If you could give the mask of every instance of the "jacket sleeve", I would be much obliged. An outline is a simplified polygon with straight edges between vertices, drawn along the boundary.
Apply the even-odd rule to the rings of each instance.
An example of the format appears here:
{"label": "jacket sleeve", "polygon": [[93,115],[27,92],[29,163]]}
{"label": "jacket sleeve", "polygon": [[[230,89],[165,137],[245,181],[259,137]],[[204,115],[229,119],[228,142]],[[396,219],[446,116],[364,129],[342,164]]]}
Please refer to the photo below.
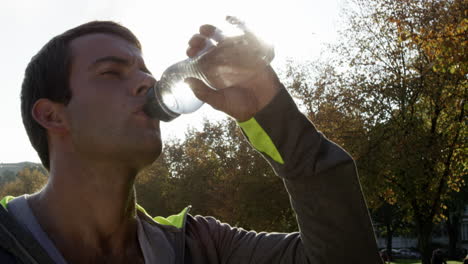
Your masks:
{"label": "jacket sleeve", "polygon": [[208,229],[215,243],[221,263],[355,263],[366,264],[383,263],[379,255],[373,230],[365,201],[362,192],[354,162],[348,153],[319,133],[314,126],[298,109],[288,92],[283,88],[273,100],[252,119],[239,124],[252,146],[260,152],[269,162],[277,175],[282,178],[290,197],[291,204],[297,215],[299,233],[286,234],[249,232],[222,224],[211,218],[197,219]]}

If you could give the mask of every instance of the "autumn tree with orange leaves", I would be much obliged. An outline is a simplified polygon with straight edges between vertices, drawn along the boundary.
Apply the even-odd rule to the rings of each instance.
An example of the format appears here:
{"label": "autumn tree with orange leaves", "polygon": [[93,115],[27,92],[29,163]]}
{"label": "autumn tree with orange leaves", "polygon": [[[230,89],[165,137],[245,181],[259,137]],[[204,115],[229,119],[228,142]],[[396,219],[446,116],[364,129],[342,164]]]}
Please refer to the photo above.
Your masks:
{"label": "autumn tree with orange leaves", "polygon": [[345,10],[346,25],[340,34],[340,43],[331,47],[332,55],[324,62],[307,65],[296,65],[288,70],[288,75],[291,79],[289,85],[308,111],[312,119],[326,135],[343,145],[356,158],[368,204],[373,210],[390,205],[395,206],[408,220],[414,223],[424,264],[430,263],[431,247],[431,235],[435,224],[447,219],[447,204],[467,185],[467,122],[466,111],[468,54],[467,50],[468,8],[466,0],[351,0]]}

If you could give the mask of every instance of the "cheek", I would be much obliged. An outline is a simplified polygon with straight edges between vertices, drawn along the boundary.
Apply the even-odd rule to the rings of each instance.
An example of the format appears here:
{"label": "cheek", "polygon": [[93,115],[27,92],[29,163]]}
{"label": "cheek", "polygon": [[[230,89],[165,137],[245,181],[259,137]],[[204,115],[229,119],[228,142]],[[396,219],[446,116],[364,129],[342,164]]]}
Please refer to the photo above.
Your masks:
{"label": "cheek", "polygon": [[78,119],[96,119],[107,112],[110,112],[109,108],[114,101],[115,103],[115,95],[112,93],[106,93],[106,87],[96,87],[88,84],[86,85],[82,85],[80,90],[74,92],[70,101],[71,114]]}
{"label": "cheek", "polygon": [[78,135],[82,135],[88,137],[92,136],[96,137],[101,135],[106,137],[111,137],[121,131],[125,125],[125,121],[128,117],[131,106],[125,98],[123,89],[115,85],[108,85],[93,83],[92,81],[81,85],[74,85],[83,89],[73,90],[73,95],[68,107],[72,132]]}
{"label": "cheek", "polygon": [[[101,106],[102,103],[97,102],[92,99],[88,100],[75,100],[74,102],[72,98],[69,107],[69,121],[70,125],[71,133],[73,137],[88,137],[93,134],[96,134],[99,130],[103,130],[102,126],[106,126],[107,121],[111,117],[106,117],[105,108]],[[79,99],[78,97],[73,99]]]}
{"label": "cheek", "polygon": [[102,144],[107,141],[114,141],[120,139],[128,133],[128,127],[132,121],[129,120],[128,107],[127,103],[105,102],[93,100],[92,102],[88,102],[77,106],[72,117],[72,131],[79,142],[87,141],[92,142],[95,144]]}

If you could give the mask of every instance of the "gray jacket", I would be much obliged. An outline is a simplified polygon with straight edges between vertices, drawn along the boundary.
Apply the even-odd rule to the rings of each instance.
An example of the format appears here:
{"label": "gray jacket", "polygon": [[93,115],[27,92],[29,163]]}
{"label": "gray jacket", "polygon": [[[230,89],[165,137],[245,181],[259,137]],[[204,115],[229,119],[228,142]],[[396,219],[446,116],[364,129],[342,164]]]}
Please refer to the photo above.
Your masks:
{"label": "gray jacket", "polygon": [[[277,175],[282,178],[290,197],[291,205],[296,213],[300,232],[294,233],[258,233],[229,226],[211,217],[191,216],[186,209],[181,214],[167,218],[152,218],[141,209],[138,214],[145,220],[146,232],[161,236],[159,249],[164,248],[161,254],[161,263],[293,263],[371,264],[383,263],[379,255],[373,230],[353,160],[345,151],[324,137],[305,116],[301,114],[287,91],[283,89],[269,104],[252,119],[239,125],[250,142],[268,161]],[[0,206],[0,263],[53,263],[44,251],[24,229],[13,221],[6,210]]]}

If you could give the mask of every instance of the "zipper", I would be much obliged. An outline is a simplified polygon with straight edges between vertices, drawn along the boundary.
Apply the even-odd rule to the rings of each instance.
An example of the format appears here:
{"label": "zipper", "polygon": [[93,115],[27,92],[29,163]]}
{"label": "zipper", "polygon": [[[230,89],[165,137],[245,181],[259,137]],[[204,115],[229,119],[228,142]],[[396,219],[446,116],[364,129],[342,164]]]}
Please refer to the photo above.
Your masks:
{"label": "zipper", "polygon": [[189,215],[190,209],[193,207],[190,205],[186,207],[188,208],[187,209],[184,215],[183,221],[181,241],[181,256],[180,260],[181,260],[180,264],[184,264],[185,262],[185,238],[186,220],[188,213]]}

